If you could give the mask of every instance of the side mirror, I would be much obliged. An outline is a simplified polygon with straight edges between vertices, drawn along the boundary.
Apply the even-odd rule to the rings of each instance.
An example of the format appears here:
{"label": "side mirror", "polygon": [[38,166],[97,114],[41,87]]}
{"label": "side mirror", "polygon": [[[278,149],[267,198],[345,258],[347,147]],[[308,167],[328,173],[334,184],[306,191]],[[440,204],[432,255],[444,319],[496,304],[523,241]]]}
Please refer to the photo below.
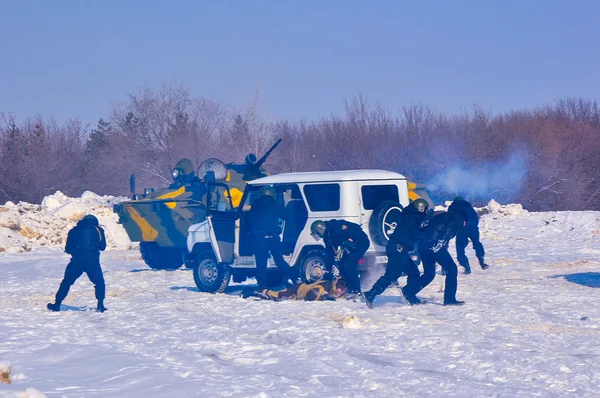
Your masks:
{"label": "side mirror", "polygon": [[207,170],[205,177],[205,181],[208,183],[215,183],[216,181],[215,172],[211,170],[209,170],[208,172]]}
{"label": "side mirror", "polygon": [[135,174],[132,174],[130,177],[130,192],[131,190],[132,199],[137,199],[137,197],[135,193]]}

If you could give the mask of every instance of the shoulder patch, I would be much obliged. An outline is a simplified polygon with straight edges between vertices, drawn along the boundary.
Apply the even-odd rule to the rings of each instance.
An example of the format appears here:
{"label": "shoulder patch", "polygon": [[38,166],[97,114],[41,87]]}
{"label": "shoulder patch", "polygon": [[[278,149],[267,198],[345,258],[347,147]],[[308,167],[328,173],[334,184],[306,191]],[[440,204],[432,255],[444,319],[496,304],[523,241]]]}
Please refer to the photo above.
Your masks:
{"label": "shoulder patch", "polygon": [[348,228],[349,227],[345,224],[344,223],[341,227],[342,230],[347,230]]}

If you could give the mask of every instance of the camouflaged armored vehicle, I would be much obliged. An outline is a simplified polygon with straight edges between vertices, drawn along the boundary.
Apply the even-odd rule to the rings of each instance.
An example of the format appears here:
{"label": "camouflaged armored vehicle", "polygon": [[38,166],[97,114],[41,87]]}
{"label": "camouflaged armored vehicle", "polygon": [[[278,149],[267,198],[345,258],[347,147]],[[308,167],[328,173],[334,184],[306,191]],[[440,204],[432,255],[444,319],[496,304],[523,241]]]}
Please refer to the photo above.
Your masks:
{"label": "camouflaged armored vehicle", "polygon": [[185,263],[186,249],[186,241],[189,227],[206,219],[207,196],[211,194],[211,203],[228,201],[234,207],[238,206],[247,182],[267,175],[262,166],[268,157],[281,141],[280,139],[259,159],[253,154],[249,154],[243,164],[226,164],[215,158],[205,159],[194,174],[193,163],[188,159],[179,160],[172,172],[173,182],[166,188],[161,189],[145,188],[142,194],[135,194],[135,176],[131,175],[130,184],[132,200],[114,205],[113,211],[119,215],[119,221],[124,227],[131,241],[140,243],[140,250],[142,257],[148,266],[153,269],[176,269]]}

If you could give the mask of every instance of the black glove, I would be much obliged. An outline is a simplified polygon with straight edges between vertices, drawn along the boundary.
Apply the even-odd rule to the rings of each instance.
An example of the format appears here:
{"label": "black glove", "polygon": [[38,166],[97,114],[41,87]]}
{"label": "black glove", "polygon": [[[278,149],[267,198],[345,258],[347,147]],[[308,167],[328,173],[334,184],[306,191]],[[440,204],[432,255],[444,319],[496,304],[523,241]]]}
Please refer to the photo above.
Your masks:
{"label": "black glove", "polygon": [[347,240],[341,244],[341,247],[345,252],[354,250],[356,247],[356,246],[353,241]]}
{"label": "black glove", "polygon": [[336,301],[336,299],[332,296],[328,294],[325,294],[321,296],[321,301]]}

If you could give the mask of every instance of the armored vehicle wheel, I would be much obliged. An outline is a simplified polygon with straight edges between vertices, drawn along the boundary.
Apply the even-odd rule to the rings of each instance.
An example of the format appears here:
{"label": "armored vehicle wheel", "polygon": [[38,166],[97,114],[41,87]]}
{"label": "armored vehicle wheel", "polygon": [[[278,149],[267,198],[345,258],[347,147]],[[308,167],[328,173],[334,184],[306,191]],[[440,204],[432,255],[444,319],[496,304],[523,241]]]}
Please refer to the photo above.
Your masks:
{"label": "armored vehicle wheel", "polygon": [[219,264],[212,252],[201,252],[196,257],[193,270],[193,274],[196,285],[200,291],[210,293],[222,293],[229,284],[231,273],[231,269],[227,266],[223,264]]}
{"label": "armored vehicle wheel", "polygon": [[389,236],[394,232],[400,218],[403,208],[401,204],[393,201],[384,201],[375,207],[375,208],[369,221],[369,230],[371,237],[375,243],[382,246],[386,246],[389,240]]}
{"label": "armored vehicle wheel", "polygon": [[167,248],[159,246],[156,242],[140,242],[140,251],[143,259],[150,268],[157,270],[174,270],[179,268],[183,263],[182,251],[175,248]]}

